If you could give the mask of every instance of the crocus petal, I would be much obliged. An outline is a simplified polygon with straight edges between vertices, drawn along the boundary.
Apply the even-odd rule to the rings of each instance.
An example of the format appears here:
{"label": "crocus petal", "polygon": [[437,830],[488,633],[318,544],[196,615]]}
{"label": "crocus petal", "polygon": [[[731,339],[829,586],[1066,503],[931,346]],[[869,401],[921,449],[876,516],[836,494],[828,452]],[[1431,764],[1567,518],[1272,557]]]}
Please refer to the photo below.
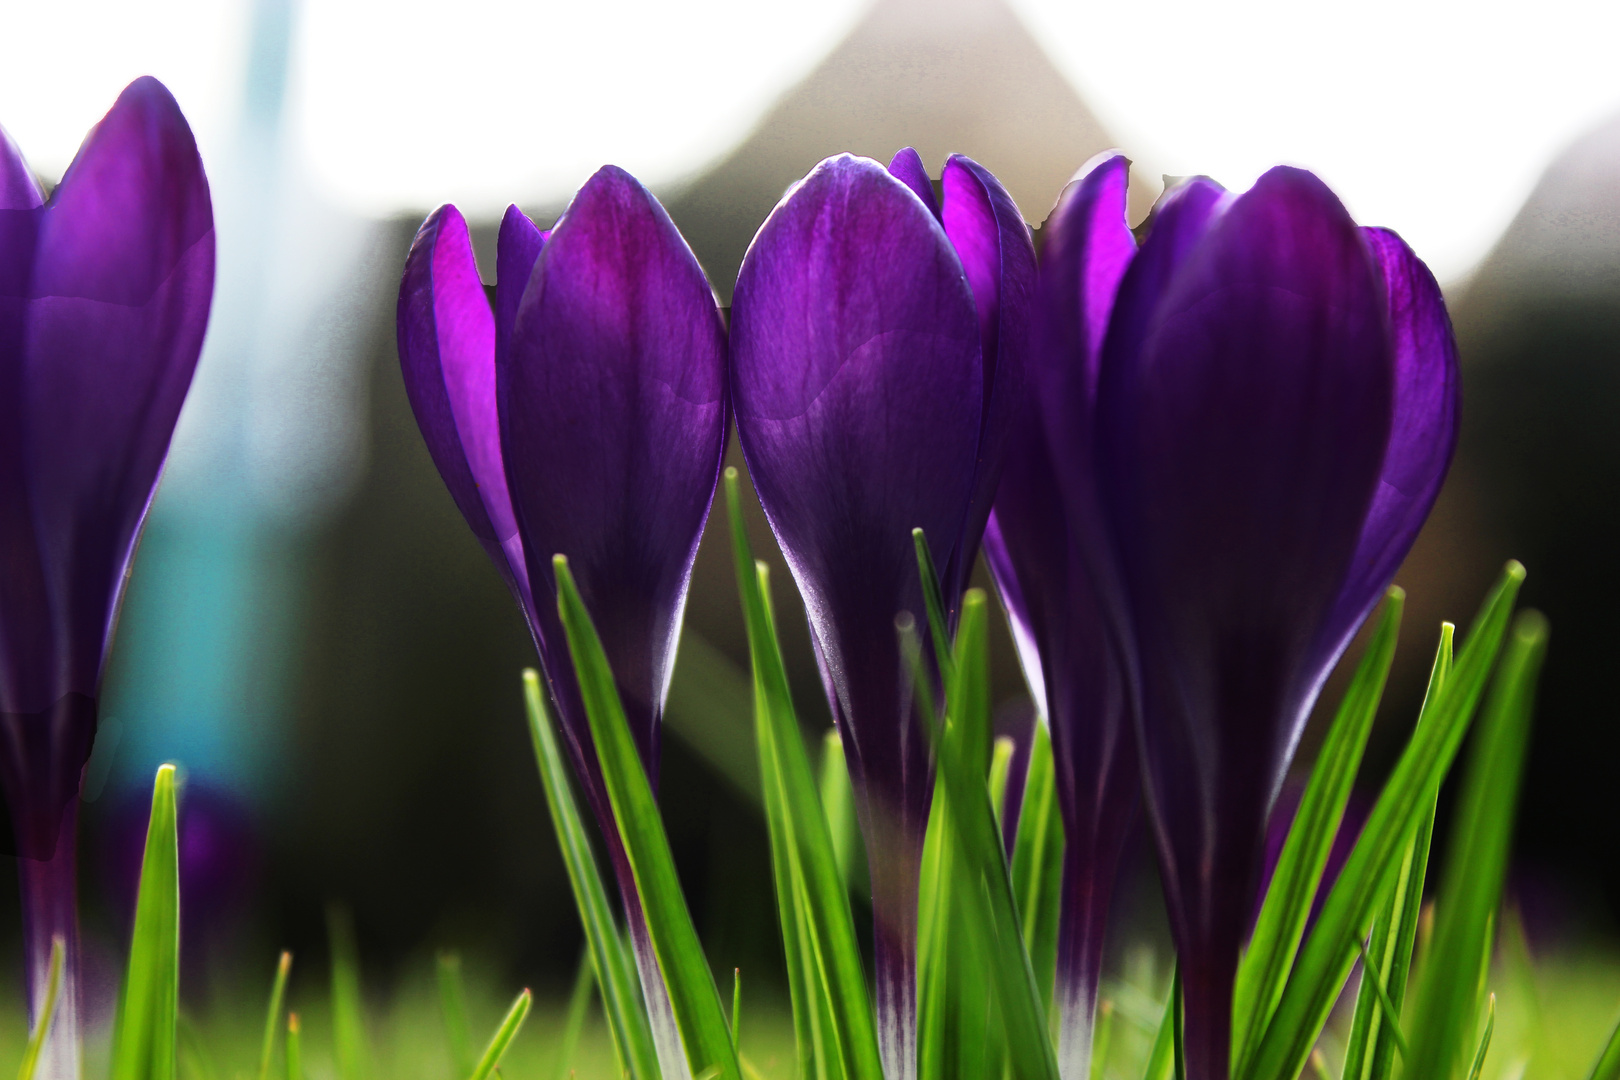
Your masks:
{"label": "crocus petal", "polygon": [[[1377,484],[1390,431],[1391,359],[1383,285],[1358,229],[1321,181],[1299,170],[1275,168],[1210,224],[1168,281],[1133,361],[1106,364],[1099,388],[1099,470],[1117,558],[1130,599],[1138,672],[1138,725],[1172,928],[1180,950],[1187,1007],[1189,1075],[1219,1079],[1227,1073],[1232,978],[1247,917],[1247,896],[1259,872],[1266,818],[1319,678],[1313,641],[1332,613]],[[1151,238],[1131,271],[1150,257]]]}
{"label": "crocus petal", "polygon": [[59,668],[51,675],[52,697],[66,689],[94,696],[130,559],[200,352],[213,287],[214,233],[208,186],[190,129],[172,97],[158,81],[146,77],[131,84],[88,138],[42,213],[24,348],[25,417],[33,511],[48,579]]}
{"label": "crocus petal", "polygon": [[947,162],[942,179],[944,228],[964,268],[974,297],[980,329],[984,388],[978,449],[971,499],[951,560],[942,570],[946,599],[953,606],[966,587],[1000,478],[1007,439],[1015,420],[1023,414],[1026,397],[1026,357],[1030,344],[1031,310],[1036,274],[1035,252],[1030,232],[1009,193],[989,171],[965,156],[953,155]]}
{"label": "crocus petal", "polygon": [[457,506],[513,593],[527,605],[527,572],[521,554],[501,455],[495,393],[495,321],[482,286],[465,221],[454,205],[434,211],[419,230],[406,261],[397,310],[397,342],[407,394],[430,453]]}
{"label": "crocus petal", "polygon": [[1057,452],[1049,431],[1089,427],[1087,394],[1106,318],[1136,245],[1125,223],[1125,159],[1116,155],[1094,161],[1064,194],[1047,225],[1048,239],[1042,262],[1043,299],[1052,305],[1051,322],[1031,360],[1031,381],[1076,392],[1082,417],[1059,416],[1050,427],[1030,418],[1015,425],[983,548],[1012,623],[1026,674],[1049,719],[1066,842],[1057,993],[1061,1019],[1060,1068],[1065,1078],[1089,1077],[1091,1034],[1107,912],[1123,844],[1137,801],[1138,780],[1134,742],[1126,710],[1125,679],[1097,592],[1085,543],[1068,528],[1068,493],[1058,484]]}
{"label": "crocus petal", "polygon": [[208,187],[190,130],[169,93],[153,79],[132,83],[88,137],[46,207],[9,142],[0,151],[8,209],[0,210],[0,720],[7,751],[0,764],[19,851],[35,859],[49,858],[56,849],[57,828],[74,797],[93,736],[102,666],[137,540],[200,349],[213,287],[214,241]]}
{"label": "crocus petal", "polygon": [[504,213],[498,238],[495,318],[496,356],[504,360],[509,349],[511,336],[519,305],[548,234],[543,232],[514,204]]}
{"label": "crocus petal", "polygon": [[1368,228],[1362,232],[1383,276],[1394,354],[1393,412],[1389,443],[1380,478],[1351,567],[1321,641],[1323,676],[1380,598],[1416,538],[1439,493],[1457,444],[1460,386],[1457,349],[1441,290],[1430,272],[1398,235],[1386,229]]}
{"label": "crocus petal", "polygon": [[1121,287],[1136,256],[1136,243],[1124,219],[1130,162],[1115,150],[1091,158],[1067,186],[1044,227],[1035,333],[1038,361],[1029,374],[1035,422],[1042,426],[1054,482],[1063,495],[1067,532],[1083,550],[1109,612],[1122,604],[1114,594],[1108,542],[1099,533],[1094,454],[1095,400],[1105,338]]}
{"label": "crocus petal", "polygon": [[498,369],[500,428],[507,478],[529,568],[538,641],[568,736],[583,760],[592,758],[584,713],[577,711],[564,635],[557,619],[551,558],[566,554],[614,670],[633,733],[650,775],[656,777],[658,725],[672,666],[693,559],[719,476],[726,428],[725,336],[712,292],[695,258],[656,199],[623,170],[605,166],[583,187],[544,245],[516,310],[510,349]]}
{"label": "crocus petal", "polygon": [[927,170],[915,148],[907,147],[897,153],[890,163],[888,171],[908,187],[923,203],[937,220],[941,218],[940,206]]}
{"label": "crocus petal", "polygon": [[11,210],[32,210],[42,205],[43,197],[37,182],[21,153],[4,129],[0,127],[0,212]]}
{"label": "crocus petal", "polygon": [[878,953],[880,1033],[888,1075],[901,1079],[914,1071],[914,978],[917,871],[931,788],[926,742],[911,713],[909,684],[893,629],[897,613],[906,612],[926,626],[910,530],[923,527],[939,564],[944,566],[970,502],[983,405],[980,334],[971,289],[944,230],[908,188],[873,161],[842,155],[823,162],[777,206],[754,240],[739,274],[732,315],[733,390],[740,440],[764,508],[803,596],[851,769],[872,872]]}

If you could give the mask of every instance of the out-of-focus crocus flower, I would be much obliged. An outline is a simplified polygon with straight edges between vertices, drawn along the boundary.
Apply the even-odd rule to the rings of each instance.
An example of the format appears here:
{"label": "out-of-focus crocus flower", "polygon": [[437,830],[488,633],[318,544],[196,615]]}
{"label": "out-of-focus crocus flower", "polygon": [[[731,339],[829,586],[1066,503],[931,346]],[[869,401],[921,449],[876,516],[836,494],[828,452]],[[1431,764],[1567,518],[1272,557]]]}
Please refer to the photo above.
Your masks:
{"label": "out-of-focus crocus flower", "polygon": [[1107,914],[1126,837],[1137,805],[1140,781],[1126,698],[1125,677],[1088,561],[1092,548],[1071,531],[1070,521],[1094,528],[1096,517],[1088,503],[1069,513],[1065,499],[1088,496],[1058,484],[1058,474],[1076,463],[1058,460],[1063,453],[1088,452],[1070,436],[1058,441],[1048,434],[1035,404],[1039,397],[1076,406],[1079,414],[1054,411],[1066,436],[1089,429],[1091,399],[1103,340],[1119,283],[1137,247],[1124,217],[1129,162],[1112,153],[1095,159],[1065,191],[1043,229],[1035,341],[1029,364],[1029,413],[1009,437],[1006,462],[984,542],[986,559],[1006,608],[1026,677],[1052,735],[1056,781],[1066,840],[1056,988],[1060,1019],[1059,1064],[1064,1080],[1087,1080]]}
{"label": "out-of-focus crocus flower", "polygon": [[543,233],[514,206],[499,230],[494,311],[480,282],[465,222],[453,205],[440,208],[421,227],[407,260],[398,305],[397,338],[408,396],[432,456],[459,508],[525,610],[574,766],[603,833],[621,885],[665,1071],[678,1077],[686,1068],[601,774],[557,610],[551,558],[566,555],[607,652],[647,772],[656,782],[659,727],[696,548],[719,477],[727,426],[726,339],[713,294],[697,261],[656,198],[623,170],[605,166],[582,188],[552,231]]}
{"label": "out-of-focus crocus flower", "polygon": [[191,132],[175,101],[159,82],[147,77],[132,83],[91,133],[47,202],[11,141],[0,133],[0,735],[0,777],[20,868],[30,1002],[38,1014],[54,936],[66,941],[65,981],[38,1075],[64,1079],[78,1076],[78,1029],[75,841],[79,784],[94,736],[101,675],[135,548],[201,348],[213,288],[215,248],[210,192]]}
{"label": "out-of-focus crocus flower", "polygon": [[970,571],[999,477],[1002,443],[1021,393],[1035,257],[1028,229],[1003,187],[982,166],[957,155],[945,164],[939,201],[914,151],[906,150],[887,171],[877,162],[846,155],[823,161],[781,201],[756,237],[739,273],[732,314],[732,389],[741,443],[761,502],[807,604],[813,639],[834,716],[844,741],[870,864],[876,929],[879,1037],[889,1080],[915,1075],[915,945],[919,865],[932,784],[925,734],[917,724],[894,622],[903,611],[927,626],[911,531],[921,526],[942,572],[946,606],[954,612]]}
{"label": "out-of-focus crocus flower", "polygon": [[[1110,568],[1098,592],[1121,626],[1146,787],[1185,992],[1187,1074],[1194,1080],[1227,1077],[1234,975],[1263,859],[1267,817],[1321,683],[1391,579],[1436,498],[1454,448],[1459,401],[1456,353],[1441,293],[1427,269],[1393,232],[1358,228],[1332,193],[1310,172],[1278,167],[1238,197],[1205,180],[1190,181],[1166,196],[1119,286],[1095,384],[1092,476],[1070,475],[1077,491],[1092,485],[1107,539],[1092,565]],[[1054,439],[1070,430],[1062,413],[1073,405],[1053,400],[1046,421]]]}

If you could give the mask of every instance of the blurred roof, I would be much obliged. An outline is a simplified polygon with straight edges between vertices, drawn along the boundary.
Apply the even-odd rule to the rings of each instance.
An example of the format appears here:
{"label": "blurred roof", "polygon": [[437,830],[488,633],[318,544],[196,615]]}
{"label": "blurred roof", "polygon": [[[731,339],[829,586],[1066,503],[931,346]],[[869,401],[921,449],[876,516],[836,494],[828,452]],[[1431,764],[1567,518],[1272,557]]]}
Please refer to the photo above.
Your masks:
{"label": "blurred roof", "polygon": [[[1098,121],[1004,0],[880,0],[850,34],[811,74],[789,91],[736,148],[664,202],[708,272],[723,302],[727,302],[743,255],[754,234],[788,186],[828,155],[848,151],[886,161],[903,146],[914,146],[936,175],[949,153],[963,153],[983,163],[1005,183],[1029,221],[1043,221],[1064,184],[1089,157],[1114,145]],[[1145,214],[1149,198],[1138,187],[1136,217]]]}

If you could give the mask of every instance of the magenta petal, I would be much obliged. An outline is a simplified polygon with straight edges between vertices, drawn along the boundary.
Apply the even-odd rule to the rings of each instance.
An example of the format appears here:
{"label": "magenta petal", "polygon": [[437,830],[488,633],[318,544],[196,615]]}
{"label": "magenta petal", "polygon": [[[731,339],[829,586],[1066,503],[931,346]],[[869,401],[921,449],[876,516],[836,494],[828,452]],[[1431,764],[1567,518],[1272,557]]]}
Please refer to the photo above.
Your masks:
{"label": "magenta petal", "polygon": [[961,262],[972,290],[980,328],[984,390],[978,451],[971,498],[956,548],[943,571],[946,601],[953,606],[966,587],[1001,475],[1007,439],[1015,421],[1025,414],[1027,383],[1026,367],[1031,338],[1031,310],[1036,278],[1035,251],[1029,229],[1008,192],[990,172],[967,157],[954,154],[947,162],[942,178],[944,228]]}
{"label": "magenta petal", "polygon": [[528,601],[527,570],[522,558],[501,455],[495,393],[495,322],[478,274],[467,226],[457,208],[447,205],[434,212],[421,227],[408,255],[397,310],[396,336],[407,396],[435,464],[472,531],[520,602]]}
{"label": "magenta petal", "polygon": [[1085,462],[1057,461],[1062,453],[1085,452],[1079,433],[1091,430],[1089,392],[1109,310],[1136,247],[1125,220],[1127,162],[1117,155],[1096,160],[1065,192],[1048,223],[1040,274],[1044,329],[1030,360],[1032,384],[1059,390],[1036,401],[1053,414],[1049,426],[1033,417],[1013,426],[990,527],[985,530],[985,554],[1010,618],[1025,670],[1050,725],[1066,841],[1063,904],[1060,917],[1057,998],[1061,1018],[1060,1063],[1065,1075],[1084,1075],[1089,1066],[1090,1035],[1101,968],[1105,922],[1125,836],[1135,812],[1139,784],[1134,737],[1127,718],[1124,670],[1110,634],[1086,541],[1070,524],[1089,515],[1072,504],[1090,502],[1090,491],[1063,487],[1057,477],[1080,473]]}
{"label": "magenta petal", "polygon": [[21,153],[4,129],[0,127],[0,212],[11,210],[32,210],[42,205],[43,197],[37,182]]}
{"label": "magenta petal", "polygon": [[[1265,820],[1322,674],[1316,639],[1331,618],[1376,488],[1390,430],[1392,382],[1384,287],[1359,231],[1331,192],[1308,172],[1275,168],[1220,215],[1195,242],[1153,307],[1138,355],[1110,355],[1099,389],[1099,470],[1117,558],[1130,603],[1138,676],[1140,735],[1170,917],[1184,967],[1190,1076],[1226,1076],[1232,980],[1263,848]],[[1150,256],[1151,238],[1130,274]]]}
{"label": "magenta petal", "polygon": [[914,978],[917,872],[932,783],[925,739],[911,711],[908,677],[898,650],[893,620],[904,611],[926,626],[910,530],[923,528],[942,567],[957,541],[971,497],[983,409],[980,336],[971,289],[942,227],[904,184],[870,160],[843,155],[823,162],[779,204],[756,237],[740,271],[732,312],[733,388],[740,439],[762,503],[807,605],[811,627],[848,756],[872,871],[878,959],[880,1038],[890,1076],[909,1076],[914,1065]]}
{"label": "magenta petal", "polygon": [[519,304],[526,289],[535,264],[549,234],[542,232],[516,205],[510,205],[504,215],[500,227],[497,251],[495,314],[496,356],[504,359],[508,351]]}
{"label": "magenta petal", "polygon": [[1440,491],[1456,446],[1461,393],[1457,349],[1441,290],[1429,270],[1395,232],[1369,227],[1362,232],[1381,271],[1387,299],[1394,354],[1393,415],[1389,441],[1380,478],[1349,573],[1320,644],[1326,654],[1324,669],[1334,661],[1380,598],[1416,538]]}
{"label": "magenta petal", "polygon": [[920,156],[914,148],[906,147],[897,153],[888,166],[888,171],[916,194],[936,220],[941,218],[940,207],[930,177]]}
{"label": "magenta petal", "polygon": [[712,292],[695,258],[657,200],[623,170],[606,166],[587,182],[544,244],[517,309],[510,349],[498,368],[501,440],[510,489],[533,587],[536,636],[569,740],[580,752],[576,765],[590,757],[587,720],[577,708],[566,644],[557,617],[551,559],[565,554],[608,653],[630,723],[650,775],[656,777],[658,725],[674,657],[693,559],[719,475],[726,431],[725,335]]}
{"label": "magenta petal", "polygon": [[74,797],[94,731],[101,672],[137,540],[201,346],[213,287],[214,237],[208,187],[190,130],[168,91],[152,78],[132,83],[88,137],[46,206],[9,141],[0,150],[0,311],[0,717],[1,773],[20,851],[44,859],[56,849],[57,826]]}
{"label": "magenta petal", "polygon": [[214,283],[214,234],[208,186],[189,126],[164,86],[145,77],[130,85],[87,139],[42,213],[24,346],[25,424],[34,519],[46,571],[59,664],[55,693],[71,690],[94,696],[126,573],[201,347]]}

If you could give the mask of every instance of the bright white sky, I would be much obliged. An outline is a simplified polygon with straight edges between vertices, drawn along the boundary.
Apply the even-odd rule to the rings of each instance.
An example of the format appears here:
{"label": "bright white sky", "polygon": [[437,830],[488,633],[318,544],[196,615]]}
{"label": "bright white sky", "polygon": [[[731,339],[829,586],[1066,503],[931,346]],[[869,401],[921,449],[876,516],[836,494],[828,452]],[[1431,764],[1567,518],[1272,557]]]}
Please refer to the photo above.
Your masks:
{"label": "bright white sky", "polygon": [[[1202,172],[1240,188],[1278,160],[1312,166],[1336,187],[1360,220],[1399,228],[1443,278],[1457,278],[1488,250],[1549,161],[1575,137],[1620,109],[1620,5],[1606,0],[1540,0],[1535,6],[1480,0],[1357,0],[1330,5],[1301,0],[1010,1],[1127,151],[1153,169],[1176,174]],[[865,0],[305,0],[295,54],[293,135],[316,182],[342,202],[376,215],[454,200],[474,210],[563,198],[603,161],[618,162],[653,185],[685,177],[727,148],[855,23]],[[42,173],[59,174],[84,134],[130,77],[151,72],[167,82],[191,117],[206,155],[229,135],[245,51],[248,0],[0,0],[0,119]]]}

